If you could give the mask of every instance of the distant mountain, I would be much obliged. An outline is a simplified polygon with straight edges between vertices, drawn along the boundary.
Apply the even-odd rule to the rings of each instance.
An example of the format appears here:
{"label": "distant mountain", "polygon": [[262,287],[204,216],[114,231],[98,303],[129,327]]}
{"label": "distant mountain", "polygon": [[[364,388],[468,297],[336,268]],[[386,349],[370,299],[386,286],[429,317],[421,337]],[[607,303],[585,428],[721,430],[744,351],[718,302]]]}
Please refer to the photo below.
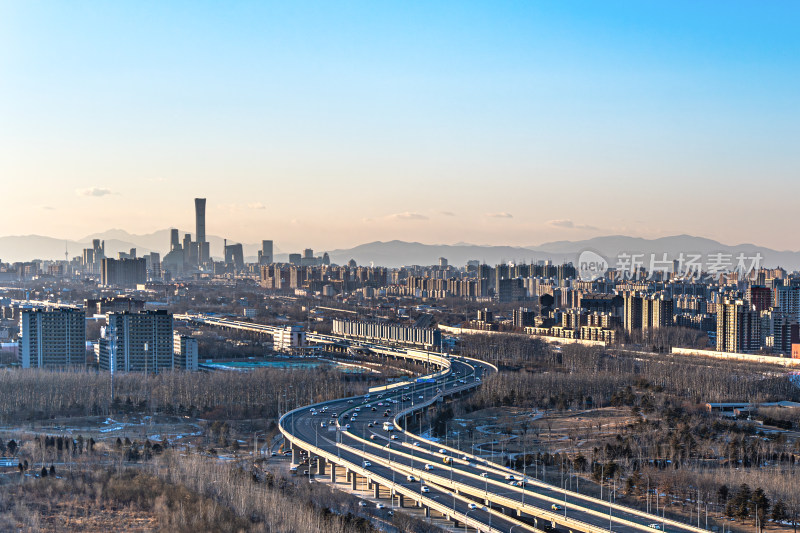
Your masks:
{"label": "distant mountain", "polygon": [[[763,266],[781,266],[789,270],[800,270],[800,251],[779,251],[750,244],[726,245],[714,240],[686,235],[681,235],[652,239],[615,235],[576,241],[556,241],[525,247],[477,245],[462,243],[452,245],[399,241],[373,242],[346,249],[335,249],[328,252],[333,263],[346,264],[351,258],[361,265],[375,264],[390,267],[437,264],[440,257],[445,257],[451,265],[461,266],[471,259],[493,265],[504,262],[532,262],[549,259],[555,263],[567,261],[575,262],[582,251],[591,250],[603,255],[613,267],[620,252],[645,254],[645,262],[654,253],[658,259],[666,252],[669,259],[676,259],[680,253],[700,253],[705,257],[716,252],[730,254],[735,258],[740,252],[749,257],[761,253]],[[107,256],[114,257],[118,252],[136,248],[140,255],[154,251],[164,254],[168,251],[170,230],[166,229],[143,235],[131,234],[121,229],[113,229],[106,232],[90,235],[76,241],[66,241],[38,235],[0,237],[0,261],[10,262],[37,259],[64,259],[65,244],[71,257],[81,255],[83,248],[91,247],[92,238],[105,239]],[[212,257],[218,258],[222,256],[223,238],[209,235]],[[243,243],[245,260],[254,261],[261,244]],[[289,256],[276,248],[275,260],[286,261]],[[180,230],[181,240],[188,231]]]}
{"label": "distant mountain", "polygon": [[373,264],[391,267],[407,265],[430,265],[437,264],[440,257],[446,258],[450,264],[461,266],[471,259],[491,264],[510,261],[529,262],[544,259],[553,258],[551,254],[520,247],[504,246],[486,246],[466,244],[450,245],[433,245],[395,240],[387,242],[376,241],[351,248],[328,251],[332,262],[343,265],[353,258],[361,265]]}

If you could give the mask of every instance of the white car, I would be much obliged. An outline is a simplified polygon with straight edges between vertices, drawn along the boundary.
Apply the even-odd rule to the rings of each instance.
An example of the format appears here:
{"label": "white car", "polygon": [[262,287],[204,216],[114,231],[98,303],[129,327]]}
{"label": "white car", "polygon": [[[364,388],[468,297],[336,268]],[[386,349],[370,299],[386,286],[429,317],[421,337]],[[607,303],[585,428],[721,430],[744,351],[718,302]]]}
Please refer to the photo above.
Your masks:
{"label": "white car", "polygon": [[408,475],[406,479],[407,479],[408,482],[414,482],[418,480],[412,475]]}
{"label": "white car", "polygon": [[356,412],[360,411],[360,407],[355,407],[355,409],[354,409]]}
{"label": "white car", "polygon": [[366,507],[367,505],[368,504],[364,501],[359,501],[358,505],[361,507]]}
{"label": "white car", "polygon": [[398,440],[398,436],[393,434],[391,437],[391,440]]}
{"label": "white car", "polygon": [[515,476],[510,474],[509,474],[505,476],[506,481],[507,480],[515,480]]}
{"label": "white car", "polygon": [[441,448],[437,451],[441,454],[447,454],[447,450],[446,450],[442,448]]}
{"label": "white car", "polygon": [[429,464],[425,464],[424,468],[428,471],[432,471],[434,468],[433,466]]}
{"label": "white car", "polygon": [[421,488],[421,492],[425,493],[429,493],[430,491],[429,487],[427,486],[422,486]]}
{"label": "white car", "polygon": [[652,523],[647,526],[653,529],[660,530],[661,530],[661,524],[657,523]]}
{"label": "white car", "polygon": [[416,442],[416,440],[413,444],[413,446],[419,447],[420,446],[419,442]]}
{"label": "white car", "polygon": [[473,503],[469,503],[468,507],[472,510],[474,510],[478,508],[477,504]]}
{"label": "white car", "polygon": [[375,434],[371,434],[373,435],[370,435],[370,439],[372,440],[376,440],[377,436]]}
{"label": "white car", "polygon": [[552,503],[551,508],[553,511],[559,511],[563,510],[563,507],[561,505],[557,504],[553,504]]}
{"label": "white car", "polygon": [[487,472],[483,472],[479,475],[482,477],[488,477],[489,475],[489,473]]}
{"label": "white car", "polygon": [[349,425],[351,424],[347,424],[344,426],[345,430],[349,430],[351,426]]}
{"label": "white car", "polygon": [[367,468],[372,466],[371,462],[367,461],[364,461],[363,463],[363,467]]}
{"label": "white car", "polygon": [[376,509],[384,509],[385,507],[385,505],[381,503],[377,503],[376,505]]}

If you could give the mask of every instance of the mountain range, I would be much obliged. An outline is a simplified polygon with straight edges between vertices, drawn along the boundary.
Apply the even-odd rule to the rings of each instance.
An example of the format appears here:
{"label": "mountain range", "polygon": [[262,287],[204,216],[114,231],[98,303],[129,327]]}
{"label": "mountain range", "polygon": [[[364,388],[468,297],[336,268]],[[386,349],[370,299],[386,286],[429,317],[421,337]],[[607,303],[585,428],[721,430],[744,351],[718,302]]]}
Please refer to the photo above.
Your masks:
{"label": "mountain range", "polygon": [[[652,239],[615,235],[576,241],[556,241],[530,246],[498,246],[461,243],[451,245],[443,244],[427,244],[394,240],[386,242],[378,241],[363,244],[350,248],[328,250],[332,263],[343,264],[353,258],[361,265],[371,264],[392,267],[407,265],[436,265],[440,257],[446,258],[451,265],[461,266],[471,259],[492,265],[505,262],[532,262],[549,259],[557,264],[566,261],[576,262],[581,251],[591,250],[605,257],[611,266],[616,265],[619,253],[641,253],[646,267],[652,253],[660,260],[665,252],[669,259],[675,259],[682,253],[702,254],[704,263],[709,255],[719,253],[730,254],[734,260],[740,254],[750,257],[760,254],[762,258],[761,265],[769,267],[780,266],[789,270],[800,270],[800,252],[775,250],[751,244],[726,245],[714,240],[688,235],[681,235]],[[163,255],[168,251],[170,230],[166,229],[143,235],[131,234],[119,228],[70,241],[37,235],[0,237],[0,260],[5,262],[24,261],[34,259],[63,259],[65,250],[73,257],[81,254],[83,248],[90,248],[92,239],[105,239],[106,255],[114,258],[118,252],[136,248],[139,256],[154,251]],[[254,261],[261,243],[243,243],[244,255],[248,261]],[[213,257],[221,256],[223,238],[208,236]],[[287,253],[275,253],[275,261],[285,261],[289,258]],[[181,236],[190,232],[181,230]]]}

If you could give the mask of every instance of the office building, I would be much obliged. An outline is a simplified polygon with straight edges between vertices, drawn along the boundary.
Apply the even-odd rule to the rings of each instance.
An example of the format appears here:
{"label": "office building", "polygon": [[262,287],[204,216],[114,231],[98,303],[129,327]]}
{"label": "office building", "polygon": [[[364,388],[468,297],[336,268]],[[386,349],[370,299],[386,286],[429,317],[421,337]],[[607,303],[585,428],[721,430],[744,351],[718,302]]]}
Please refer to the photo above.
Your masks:
{"label": "office building", "polygon": [[102,329],[99,347],[99,365],[101,369],[116,372],[141,371],[153,373],[174,368],[173,315],[165,310],[134,312],[108,313],[106,327]]}
{"label": "office building", "polygon": [[181,249],[180,239],[179,234],[179,230],[174,228],[170,230],[170,251]]}
{"label": "office building", "polygon": [[112,286],[124,288],[135,288],[137,284],[144,283],[147,281],[147,270],[146,261],[143,257],[136,259],[103,259],[102,263],[101,284],[105,286]]}
{"label": "office building", "polygon": [[273,254],[273,240],[262,240],[262,249],[258,253],[258,261],[260,265],[268,265],[274,263]]}
{"label": "office building", "polygon": [[206,237],[206,222],[205,218],[206,206],[206,198],[195,198],[196,227],[197,257],[196,263],[200,265],[204,265],[208,263],[210,259],[210,249]]}
{"label": "office building", "polygon": [[231,267],[236,270],[241,270],[244,268],[243,249],[242,244],[239,243],[228,245],[226,240],[224,247],[224,262],[227,267]]}
{"label": "office building", "polygon": [[55,368],[71,366],[86,366],[86,341],[85,314],[82,310],[67,308],[60,308],[52,310],[35,309],[22,311],[20,315],[20,337],[18,343],[18,352],[22,368]]}
{"label": "office building", "polygon": [[306,345],[306,334],[301,326],[287,326],[273,334],[273,346],[275,351],[285,353],[295,353],[301,351]]}

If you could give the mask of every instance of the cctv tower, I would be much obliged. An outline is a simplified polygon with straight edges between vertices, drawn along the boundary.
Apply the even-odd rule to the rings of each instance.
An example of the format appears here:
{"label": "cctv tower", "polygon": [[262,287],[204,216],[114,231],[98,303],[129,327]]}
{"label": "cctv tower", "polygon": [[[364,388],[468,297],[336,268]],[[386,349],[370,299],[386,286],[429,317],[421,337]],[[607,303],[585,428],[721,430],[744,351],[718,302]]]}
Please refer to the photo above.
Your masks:
{"label": "cctv tower", "polygon": [[198,261],[200,265],[205,264],[210,260],[209,244],[206,240],[205,221],[205,216],[206,198],[195,198],[196,224],[196,241],[198,249]]}

